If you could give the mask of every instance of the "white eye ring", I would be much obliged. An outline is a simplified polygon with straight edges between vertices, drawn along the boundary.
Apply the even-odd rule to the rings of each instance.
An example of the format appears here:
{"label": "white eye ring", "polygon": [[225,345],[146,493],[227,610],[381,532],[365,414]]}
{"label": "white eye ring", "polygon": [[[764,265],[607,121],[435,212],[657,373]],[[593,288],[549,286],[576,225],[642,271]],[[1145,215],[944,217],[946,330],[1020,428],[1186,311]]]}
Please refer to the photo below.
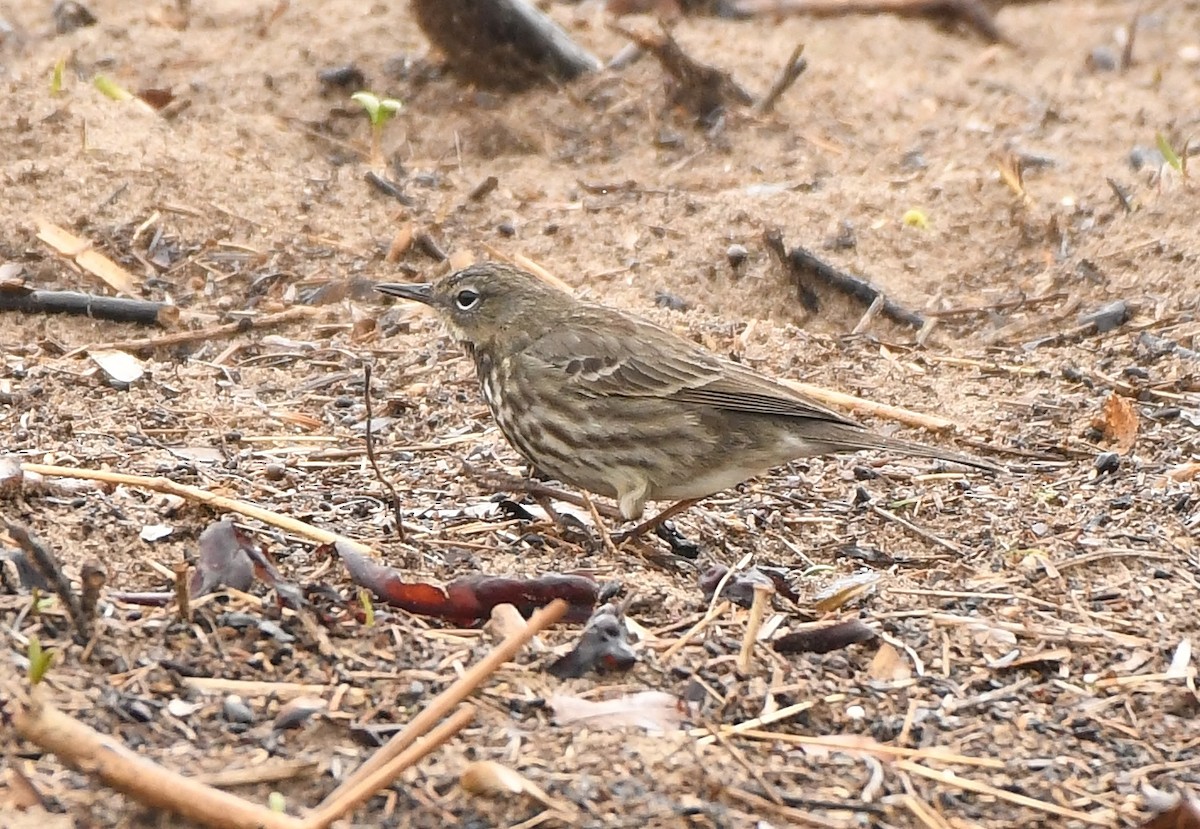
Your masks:
{"label": "white eye ring", "polygon": [[470,311],[479,304],[481,297],[478,292],[470,288],[466,288],[457,293],[454,300],[457,309],[461,311]]}

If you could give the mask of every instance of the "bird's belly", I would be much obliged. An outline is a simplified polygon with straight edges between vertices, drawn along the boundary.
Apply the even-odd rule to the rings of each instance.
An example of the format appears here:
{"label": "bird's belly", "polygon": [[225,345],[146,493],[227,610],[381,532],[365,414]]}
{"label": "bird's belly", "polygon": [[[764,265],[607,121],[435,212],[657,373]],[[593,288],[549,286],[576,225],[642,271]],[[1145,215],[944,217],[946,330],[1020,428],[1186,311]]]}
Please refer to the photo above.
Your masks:
{"label": "bird's belly", "polygon": [[703,498],[731,488],[749,479],[766,473],[771,467],[752,468],[738,467],[715,468],[683,480],[652,487],[648,495],[649,500],[686,500]]}
{"label": "bird's belly", "polygon": [[630,492],[642,492],[648,500],[678,500],[704,497],[730,488],[804,453],[774,430],[736,428],[722,412],[652,397],[589,396],[565,387],[553,388],[537,386],[505,360],[489,372],[480,371],[485,396],[496,422],[510,444],[542,472],[572,486],[608,497],[621,497]]}
{"label": "bird's belly", "polygon": [[481,375],[484,396],[496,423],[510,445],[540,472],[571,486],[609,497],[616,497],[618,493],[611,466],[604,463],[596,449],[590,443],[586,420],[561,401],[553,407],[536,394],[521,388],[508,377],[500,375],[486,379]]}
{"label": "bird's belly", "polygon": [[600,397],[583,395],[568,389],[533,388],[523,376],[504,375],[511,367],[502,365],[494,376],[483,382],[484,394],[494,418],[509,443],[541,471],[575,487],[611,498],[673,480],[678,476],[690,477],[693,460],[704,455],[718,439],[682,410],[655,399]]}

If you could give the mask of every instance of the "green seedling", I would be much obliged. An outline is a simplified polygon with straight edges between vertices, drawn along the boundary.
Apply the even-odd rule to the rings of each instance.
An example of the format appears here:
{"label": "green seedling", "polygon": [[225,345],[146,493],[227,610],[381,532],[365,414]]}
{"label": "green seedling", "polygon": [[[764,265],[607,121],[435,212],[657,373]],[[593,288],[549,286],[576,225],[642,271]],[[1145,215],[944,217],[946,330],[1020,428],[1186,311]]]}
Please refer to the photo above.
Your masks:
{"label": "green seedling", "polygon": [[1155,137],[1157,147],[1167,164],[1179,173],[1186,182],[1188,172],[1187,165],[1189,150],[1190,138],[1184,142],[1181,153],[1176,151],[1166,136],[1161,132],[1157,132]]}
{"label": "green seedling", "polygon": [[365,588],[360,588],[358,595],[359,600],[364,612],[364,623],[366,627],[373,627],[375,623],[375,614],[370,591]]}
{"label": "green seedling", "polygon": [[386,125],[401,109],[403,105],[399,100],[388,98],[382,98],[365,90],[352,94],[351,99],[363,107],[367,114],[372,128],[372,162],[382,166],[383,162],[382,141],[382,134]]}
{"label": "green seedling", "polygon": [[35,636],[30,638],[27,650],[27,655],[29,663],[28,678],[31,685],[36,685],[40,683],[49,671],[53,664],[55,653],[53,649],[43,649],[38,638]]}
{"label": "green seedling", "polygon": [[268,806],[269,810],[275,813],[282,814],[286,812],[286,801],[284,795],[278,791],[272,791],[268,797]]}
{"label": "green seedling", "polygon": [[31,615],[36,616],[44,612],[49,610],[54,606],[56,598],[53,594],[49,595],[45,595],[41,590],[35,587],[31,592],[30,601],[30,611]]}
{"label": "green seedling", "polygon": [[138,108],[150,114],[155,114],[156,110],[142,98],[126,89],[109,77],[104,75],[96,75],[93,80],[93,84],[97,90],[112,100],[120,102],[131,102]]}
{"label": "green seedling", "polygon": [[135,96],[106,75],[97,75],[93,80],[94,87],[107,97],[115,101],[125,101],[132,100]]}
{"label": "green seedling", "polygon": [[52,74],[50,89],[50,93],[52,97],[57,97],[62,93],[64,70],[65,72],[66,57],[59,59],[54,66]]}

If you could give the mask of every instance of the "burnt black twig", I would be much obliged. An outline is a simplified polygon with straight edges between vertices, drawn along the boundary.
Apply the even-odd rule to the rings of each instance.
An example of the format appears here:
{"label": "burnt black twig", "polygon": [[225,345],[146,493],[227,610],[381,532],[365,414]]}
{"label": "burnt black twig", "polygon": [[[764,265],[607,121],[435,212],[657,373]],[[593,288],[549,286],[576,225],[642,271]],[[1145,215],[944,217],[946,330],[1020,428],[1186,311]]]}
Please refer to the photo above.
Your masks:
{"label": "burnt black twig", "polygon": [[868,309],[880,301],[876,312],[898,324],[919,329],[926,324],[923,316],[907,309],[887,297],[883,290],[866,279],[841,271],[817,257],[806,249],[798,246],[785,251],[781,232],[777,229],[769,229],[764,235],[764,242],[772,253],[789,272],[796,282],[802,304],[812,313],[819,313],[820,303],[817,288],[826,287],[855,300]]}
{"label": "burnt black twig", "polygon": [[798,44],[768,90],[752,108],[756,114],[765,115],[770,113],[779,99],[795,82],[807,68],[807,60],[803,58],[804,44]]}
{"label": "burnt black twig", "polygon": [[90,639],[91,627],[91,617],[84,613],[81,604],[61,566],[52,552],[30,534],[26,528],[20,525],[5,521],[8,532],[13,539],[26,554],[30,562],[46,581],[50,583],[66,609],[76,630],[76,641],[80,644],[84,644]]}
{"label": "burnt black twig", "polygon": [[179,315],[176,307],[168,304],[137,299],[99,296],[77,292],[66,291],[34,290],[19,284],[0,283],[0,311],[16,311],[32,314],[53,314],[58,313],[82,316],[119,322],[128,322],[146,325],[157,325],[169,323]]}

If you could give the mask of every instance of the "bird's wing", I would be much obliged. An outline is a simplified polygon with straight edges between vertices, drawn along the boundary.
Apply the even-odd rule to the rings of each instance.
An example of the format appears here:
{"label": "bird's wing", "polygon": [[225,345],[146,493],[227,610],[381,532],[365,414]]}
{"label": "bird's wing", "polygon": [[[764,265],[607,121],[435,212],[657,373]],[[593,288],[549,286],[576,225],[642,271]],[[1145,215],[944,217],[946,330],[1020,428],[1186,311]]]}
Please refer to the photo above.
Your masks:
{"label": "bird's wing", "polygon": [[859,428],[860,424],[850,418],[824,406],[812,399],[740,364],[721,360],[723,371],[719,378],[703,385],[686,388],[672,396],[686,402],[711,405],[728,410],[832,422]]}
{"label": "bird's wing", "polygon": [[746,367],[721,358],[654,324],[617,314],[603,315],[585,325],[560,325],[538,339],[526,354],[562,372],[564,382],[597,396],[656,397],[741,412],[828,421],[856,427],[860,424]]}
{"label": "bird's wing", "polygon": [[578,323],[556,326],[526,349],[525,354],[561,372],[563,382],[588,393],[602,396],[669,397],[685,389],[704,385],[719,379],[723,367],[715,357],[657,326],[617,314],[595,314]]}

